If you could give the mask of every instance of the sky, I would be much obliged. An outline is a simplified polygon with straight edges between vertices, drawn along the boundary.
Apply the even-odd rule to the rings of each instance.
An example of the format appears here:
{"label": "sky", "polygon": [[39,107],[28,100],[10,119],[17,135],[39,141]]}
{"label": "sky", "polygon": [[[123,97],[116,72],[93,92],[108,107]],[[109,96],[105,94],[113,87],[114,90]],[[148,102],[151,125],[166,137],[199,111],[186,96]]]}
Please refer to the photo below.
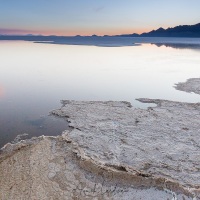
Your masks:
{"label": "sky", "polygon": [[200,23],[200,0],[101,0],[97,1],[93,0],[0,0],[0,34],[32,34],[55,35],[71,36],[74,35],[107,35],[126,34],[147,32],[161,27],[165,28],[172,27],[179,25],[190,25]]}

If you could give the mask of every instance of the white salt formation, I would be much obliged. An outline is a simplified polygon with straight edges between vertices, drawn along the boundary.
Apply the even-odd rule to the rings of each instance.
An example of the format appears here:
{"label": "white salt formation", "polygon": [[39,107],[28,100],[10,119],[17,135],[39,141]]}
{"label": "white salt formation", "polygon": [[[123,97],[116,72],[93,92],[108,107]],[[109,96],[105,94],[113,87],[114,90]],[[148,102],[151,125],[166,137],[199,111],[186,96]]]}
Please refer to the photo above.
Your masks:
{"label": "white salt formation", "polygon": [[[60,109],[52,111],[53,114],[66,118],[70,123],[71,128],[58,137],[41,137],[23,141],[13,144],[7,144],[1,149],[0,158],[0,199],[4,200],[11,199],[32,199],[36,200],[63,199],[69,200],[74,199],[93,199],[136,200],[140,199],[145,200],[175,200],[200,199],[200,104],[184,103],[161,100],[145,99],[138,100],[145,103],[156,103],[157,107],[145,109],[135,109],[131,107],[130,103],[124,102],[115,102],[111,101],[105,102],[62,101],[63,105]],[[191,86],[187,91],[193,90],[192,80],[199,83],[196,79],[190,79],[189,85]],[[178,90],[181,86],[177,85]]]}

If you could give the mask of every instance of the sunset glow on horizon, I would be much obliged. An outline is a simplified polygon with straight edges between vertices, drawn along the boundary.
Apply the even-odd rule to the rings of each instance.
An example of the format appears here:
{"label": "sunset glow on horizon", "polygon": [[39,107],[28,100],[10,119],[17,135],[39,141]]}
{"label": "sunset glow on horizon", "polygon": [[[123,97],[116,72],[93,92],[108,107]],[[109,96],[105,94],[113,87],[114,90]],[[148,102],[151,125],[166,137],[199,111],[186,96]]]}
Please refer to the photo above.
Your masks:
{"label": "sunset glow on horizon", "polygon": [[144,32],[147,32],[153,29],[132,29],[128,28],[122,29],[118,28],[120,29],[116,29],[112,30],[113,29],[99,30],[97,31],[96,29],[92,30],[93,29],[89,30],[30,30],[4,29],[0,29],[0,33],[3,35],[25,35],[29,34],[38,35],[42,35],[47,36],[51,35],[64,36],[72,36],[79,35],[86,36],[95,34],[99,36],[108,35],[128,34],[136,33],[140,34]]}
{"label": "sunset glow on horizon", "polygon": [[1,5],[0,10],[0,34],[17,35],[33,34],[36,35],[56,35],[63,36],[86,35],[110,35],[127,34],[148,32],[154,29],[157,29],[161,27],[165,28],[188,24],[189,26],[200,22],[199,15],[200,1],[192,0],[191,1],[185,0],[177,0],[175,3],[173,0],[165,1],[153,0],[149,1],[143,0],[140,1],[132,0],[119,1],[121,0],[109,1],[103,0],[98,2],[90,0],[80,1],[82,0],[77,0],[76,2],[68,0],[62,1],[64,0],[38,0],[32,1],[22,0],[18,1],[14,0],[8,0],[6,1],[0,0]]}

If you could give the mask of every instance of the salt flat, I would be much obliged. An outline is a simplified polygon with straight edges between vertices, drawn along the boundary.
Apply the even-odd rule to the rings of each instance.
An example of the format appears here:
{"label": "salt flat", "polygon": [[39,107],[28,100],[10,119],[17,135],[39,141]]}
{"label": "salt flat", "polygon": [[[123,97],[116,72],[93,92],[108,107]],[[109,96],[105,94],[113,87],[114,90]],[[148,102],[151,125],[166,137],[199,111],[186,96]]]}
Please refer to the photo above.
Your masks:
{"label": "salt flat", "polygon": [[[7,199],[82,199],[196,199],[200,199],[200,172],[199,174],[200,164],[199,128],[200,126],[200,103],[186,103],[155,99],[139,99],[139,101],[146,103],[154,103],[158,106],[146,109],[132,108],[130,103],[126,102],[104,101],[62,101],[63,106],[59,109],[52,111],[53,114],[64,118],[68,121],[71,128],[63,133],[62,136],[53,137],[43,136],[24,141],[14,144],[7,144],[1,149],[0,160],[0,199]],[[190,81],[194,80],[194,84],[198,83],[197,79],[191,79],[184,84],[192,85]]]}

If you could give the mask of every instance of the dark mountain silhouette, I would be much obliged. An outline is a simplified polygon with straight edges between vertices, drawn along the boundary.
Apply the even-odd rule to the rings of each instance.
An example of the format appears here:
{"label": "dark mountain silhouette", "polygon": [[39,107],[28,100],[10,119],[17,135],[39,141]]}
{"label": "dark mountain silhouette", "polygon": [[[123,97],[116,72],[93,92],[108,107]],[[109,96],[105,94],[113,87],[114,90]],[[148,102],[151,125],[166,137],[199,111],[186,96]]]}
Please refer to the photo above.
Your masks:
{"label": "dark mountain silhouette", "polygon": [[177,26],[173,28],[169,28],[165,29],[164,28],[160,28],[156,30],[153,30],[147,33],[143,33],[139,35],[137,34],[133,34],[119,35],[122,37],[200,37],[200,23],[193,25],[187,25]]}

